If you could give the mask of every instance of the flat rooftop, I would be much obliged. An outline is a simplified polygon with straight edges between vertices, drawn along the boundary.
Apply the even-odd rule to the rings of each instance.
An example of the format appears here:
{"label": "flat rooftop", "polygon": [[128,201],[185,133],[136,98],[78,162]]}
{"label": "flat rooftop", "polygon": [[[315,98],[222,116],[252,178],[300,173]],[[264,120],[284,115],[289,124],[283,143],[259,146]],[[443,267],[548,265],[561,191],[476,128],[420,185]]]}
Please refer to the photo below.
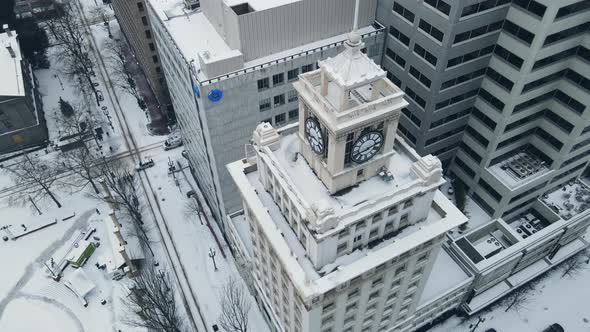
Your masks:
{"label": "flat rooftop", "polygon": [[[15,31],[11,31],[9,37],[8,33],[0,33],[0,70],[3,74],[0,80],[0,96],[25,96],[23,77],[21,63],[22,59],[19,45],[17,41],[17,35]],[[11,54],[8,49],[9,45],[13,53]]]}
{"label": "flat rooftop", "polygon": [[590,208],[590,188],[585,183],[578,179],[576,179],[567,183],[553,191],[544,195],[540,200],[544,203],[563,219],[568,220],[577,215],[584,212]]}
{"label": "flat rooftop", "polygon": [[[297,2],[303,0],[225,0],[224,2],[231,7],[238,7],[246,5],[250,7],[254,11],[260,11],[268,9],[285,5],[291,3]],[[236,9],[233,10],[236,11]]]}
{"label": "flat rooftop", "polygon": [[398,137],[396,138],[395,151],[387,166],[394,178],[390,183],[378,176],[372,177],[355,186],[335,194],[331,194],[320,179],[315,175],[303,157],[299,153],[299,143],[298,132],[281,137],[281,146],[273,154],[285,172],[289,174],[295,187],[303,196],[307,202],[325,201],[338,213],[380,197],[385,194],[417,180],[417,176],[411,171],[411,167],[417,158],[404,152]]}
{"label": "flat rooftop", "polygon": [[444,247],[440,249],[432,269],[430,276],[427,281],[419,302],[418,307],[419,307],[445,294],[450,291],[462,286],[466,282],[472,278],[469,274],[466,273],[448,253]]}
{"label": "flat rooftop", "polygon": [[[206,16],[200,9],[192,10],[185,9],[183,0],[147,0],[163,23],[172,38],[187,61],[192,61],[200,83],[216,77],[208,77],[200,68],[199,55],[207,51],[212,59],[224,59],[241,54],[241,50],[233,50],[217,31]],[[244,62],[242,67],[220,75],[223,76],[230,73],[239,72],[255,71],[254,67],[274,64],[277,61],[290,57],[295,57],[311,52],[319,51],[324,46],[334,47],[348,39],[347,32],[339,35],[302,45],[266,56]],[[258,11],[295,2],[302,0],[254,0],[247,2],[254,10]],[[359,29],[359,34],[363,35],[377,31],[376,27],[370,25]],[[231,6],[246,3],[246,1],[236,0],[225,0]]]}
{"label": "flat rooftop", "polygon": [[488,168],[489,172],[493,174],[509,188],[514,189],[538,178],[538,177],[551,171],[543,160],[539,158],[530,152],[522,151],[510,157],[503,161],[489,167]]}

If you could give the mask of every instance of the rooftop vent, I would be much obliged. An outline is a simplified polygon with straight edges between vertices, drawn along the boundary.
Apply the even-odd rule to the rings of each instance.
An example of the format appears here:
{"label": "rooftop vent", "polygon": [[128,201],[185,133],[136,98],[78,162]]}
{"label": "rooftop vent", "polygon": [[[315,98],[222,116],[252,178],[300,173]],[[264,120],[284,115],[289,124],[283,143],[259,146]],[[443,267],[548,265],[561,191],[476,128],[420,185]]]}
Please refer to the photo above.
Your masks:
{"label": "rooftop vent", "polygon": [[249,5],[250,4],[246,2],[246,3],[239,4],[231,7],[232,9],[238,16],[241,15],[247,14],[256,11]]}
{"label": "rooftop vent", "polygon": [[185,8],[189,10],[193,10],[199,8],[200,6],[200,1],[198,0],[184,0]]}

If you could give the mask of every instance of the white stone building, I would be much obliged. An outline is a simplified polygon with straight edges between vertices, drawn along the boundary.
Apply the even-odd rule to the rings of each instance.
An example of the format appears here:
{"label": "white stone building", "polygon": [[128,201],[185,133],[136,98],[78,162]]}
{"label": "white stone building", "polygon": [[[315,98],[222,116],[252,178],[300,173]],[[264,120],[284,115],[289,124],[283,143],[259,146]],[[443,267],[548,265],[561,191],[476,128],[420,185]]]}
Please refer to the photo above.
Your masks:
{"label": "white stone building", "polygon": [[[385,77],[385,72],[360,51],[363,45],[358,35],[353,31],[346,44],[345,51],[320,63],[318,69],[301,75],[295,86],[299,94],[299,122],[276,131],[269,123],[259,124],[253,136],[253,147],[245,158],[227,166],[242,198],[244,211],[227,217],[232,248],[242,266],[246,278],[276,331],[342,332],[409,331],[416,329],[418,315],[422,325],[448,309],[460,305],[472,278],[440,247],[448,231],[465,222],[466,218],[437,188],[444,183],[440,161],[433,156],[419,157],[404,141],[395,135],[401,109],[407,105],[403,93]],[[436,265],[436,275],[444,274],[446,279],[429,278]]]}

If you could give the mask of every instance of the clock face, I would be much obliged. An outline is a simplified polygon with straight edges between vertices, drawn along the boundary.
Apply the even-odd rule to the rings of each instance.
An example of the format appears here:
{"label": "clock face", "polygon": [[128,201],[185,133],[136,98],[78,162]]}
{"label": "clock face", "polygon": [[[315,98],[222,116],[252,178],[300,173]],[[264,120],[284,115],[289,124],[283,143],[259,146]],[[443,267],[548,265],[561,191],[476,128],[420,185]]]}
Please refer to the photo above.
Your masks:
{"label": "clock face", "polygon": [[324,138],[318,121],[312,118],[308,118],[305,122],[305,129],[306,137],[310,145],[312,150],[318,155],[323,154],[325,147],[324,142]]}
{"label": "clock face", "polygon": [[383,144],[383,136],[380,132],[376,131],[371,131],[364,134],[356,140],[352,148],[351,157],[354,162],[361,163],[366,161],[370,159],[378,153],[381,148]]}

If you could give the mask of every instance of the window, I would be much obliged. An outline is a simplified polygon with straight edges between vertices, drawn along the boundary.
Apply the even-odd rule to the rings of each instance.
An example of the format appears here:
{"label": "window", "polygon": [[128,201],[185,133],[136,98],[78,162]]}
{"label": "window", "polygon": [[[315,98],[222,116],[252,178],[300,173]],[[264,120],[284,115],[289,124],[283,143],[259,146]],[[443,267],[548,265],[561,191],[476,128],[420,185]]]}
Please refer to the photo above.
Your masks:
{"label": "window", "polygon": [[449,4],[442,0],[424,0],[424,2],[428,4],[442,13],[448,16],[450,12],[451,7]]}
{"label": "window", "polygon": [[298,109],[295,109],[288,112],[288,114],[289,120],[293,120],[298,118]]}
{"label": "window", "polygon": [[414,52],[427,61],[427,62],[436,67],[437,62],[437,58],[431,53],[425,50],[423,47],[416,43],[414,46]]}
{"label": "window", "polygon": [[466,131],[467,134],[473,138],[480,144],[486,149],[489,143],[489,140],[487,139],[482,135],[470,126],[467,126]]}
{"label": "window", "polygon": [[490,78],[498,84],[503,87],[509,92],[511,91],[514,85],[514,83],[510,80],[490,67],[488,67],[486,71],[486,76]]}
{"label": "window", "polygon": [[590,20],[589,22],[583,23],[577,26],[557,32],[546,37],[543,46],[557,42],[587,32],[590,26]]}
{"label": "window", "polygon": [[502,101],[494,96],[486,90],[482,88],[481,88],[478,93],[481,98],[487,102],[497,110],[501,113],[505,105]]}
{"label": "window", "polygon": [[567,6],[561,7],[558,11],[555,19],[559,18],[573,14],[590,8],[590,1],[586,0],[583,0],[578,2]]}
{"label": "window", "polygon": [[269,88],[269,78],[262,78],[264,79],[260,79],[257,81],[258,91],[264,90]]}
{"label": "window", "polygon": [[299,68],[294,68],[296,69],[289,70],[287,73],[287,77],[289,81],[296,80],[298,78],[299,72]]}
{"label": "window", "polygon": [[393,7],[393,11],[394,11],[401,16],[413,24],[415,17],[414,13],[404,7],[398,3],[394,1]]}
{"label": "window", "polygon": [[[405,265],[407,264],[404,264],[400,266],[396,269],[395,274],[396,276],[406,271],[407,266]],[[394,286],[395,285],[392,285],[392,289]],[[400,282],[400,280],[397,281]]]}
{"label": "window", "polygon": [[443,40],[444,36],[443,32],[433,26],[424,20],[420,18],[419,27],[419,28],[440,42]]}
{"label": "window", "polygon": [[288,92],[288,102],[293,102],[298,100],[297,90],[292,90]]}
{"label": "window", "polygon": [[512,3],[517,5],[533,14],[537,15],[539,17],[543,17],[544,14],[546,10],[546,6],[543,5],[534,0],[512,0]]}
{"label": "window", "polygon": [[152,58],[152,59],[154,63],[158,63],[158,59],[157,55],[153,55]]}
{"label": "window", "polygon": [[279,73],[272,76],[273,83],[273,87],[274,86],[280,85],[284,83],[284,75],[283,73]]}
{"label": "window", "polygon": [[138,2],[137,5],[138,10],[140,11],[144,11],[144,7],[142,2]]}
{"label": "window", "polygon": [[482,26],[478,28],[461,33],[457,34],[454,39],[453,44],[456,44],[467,40],[472,39],[491,32],[496,31],[501,29],[503,24],[503,20],[501,20],[488,25]]}
{"label": "window", "polygon": [[283,94],[279,94],[281,95],[274,96],[273,101],[274,107],[280,106],[285,104],[285,95]]}
{"label": "window", "polygon": [[398,212],[398,206],[396,206],[398,205],[394,206],[390,208],[389,208],[388,212],[388,216],[394,215],[394,214]]}
{"label": "window", "polygon": [[271,102],[270,98],[266,98],[259,101],[259,110],[262,112],[267,110],[271,108]]}
{"label": "window", "polygon": [[359,177],[363,176],[364,172],[364,171],[363,169],[359,169],[357,172],[357,177]]}
{"label": "window", "polygon": [[494,49],[494,54],[498,55],[500,57],[505,60],[510,64],[514,66],[518,69],[520,70],[521,67],[523,63],[523,59],[499,45],[496,45]]}
{"label": "window", "polygon": [[405,59],[404,59],[389,48],[388,49],[387,47],[385,52],[387,57],[388,57],[401,67],[404,68],[406,63]]}
{"label": "window", "polygon": [[493,131],[496,127],[496,122],[489,117],[478,109],[474,107],[472,113],[477,120],[478,120],[487,127]]}
{"label": "window", "polygon": [[515,37],[525,42],[530,45],[532,42],[535,36],[534,34],[512,22],[508,20],[505,20],[503,26],[503,30],[509,33]]}
{"label": "window", "polygon": [[410,68],[409,73],[420,82],[425,86],[428,88],[430,88],[431,84],[431,80],[426,77],[427,76],[423,74],[414,67],[412,66],[410,66]]}
{"label": "window", "polygon": [[480,179],[478,182],[479,185],[496,201],[500,201],[501,197],[502,198],[500,194],[485,181],[486,180]]}
{"label": "window", "polygon": [[550,56],[546,57],[535,62],[533,66],[533,70],[542,67],[546,66],[570,57],[577,56],[590,62],[590,51],[583,46],[579,45],[568,49]]}
{"label": "window", "polygon": [[407,87],[406,87],[405,91],[407,96],[413,100],[419,105],[423,108],[426,108],[426,101],[414,92],[411,88]]}
{"label": "window", "polygon": [[483,57],[490,54],[494,51],[494,45],[492,45],[482,49],[476,50],[454,58],[448,60],[446,68],[450,68],[456,66],[462,63]]}
{"label": "window", "polygon": [[389,34],[396,39],[406,46],[409,46],[410,41],[409,37],[404,34],[392,26],[390,26],[389,29]]}
{"label": "window", "polygon": [[308,72],[313,70],[313,64],[307,64],[309,65],[305,65],[301,67],[301,72],[304,73]]}
{"label": "window", "polygon": [[435,110],[438,110],[446,107],[463,101],[469,98],[474,97],[478,94],[478,89],[474,89],[464,93],[456,96],[445,100],[440,102],[435,105]]}
{"label": "window", "polygon": [[145,35],[147,39],[151,39],[152,38],[151,31],[149,30],[145,30]]}
{"label": "window", "polygon": [[468,6],[464,7],[461,14],[461,17],[469,16],[474,14],[492,9],[495,7],[501,6],[507,4],[511,2],[511,0],[489,0],[485,1]]}
{"label": "window", "polygon": [[405,116],[409,119],[410,119],[419,129],[421,125],[421,121],[419,118],[406,108],[403,108],[402,111]]}
{"label": "window", "polygon": [[147,18],[146,16],[142,16],[141,19],[144,26],[147,26],[148,24]]}
{"label": "window", "polygon": [[154,43],[149,43],[149,47],[150,51],[155,51],[155,47]]}
{"label": "window", "polygon": [[448,115],[448,116],[438,120],[434,121],[430,124],[430,129],[433,129],[441,126],[447,123],[462,119],[471,114],[473,107],[471,107],[466,109],[459,112]]}
{"label": "window", "polygon": [[446,81],[441,84],[441,90],[444,90],[460,84],[480,77],[484,75],[486,70],[487,69],[483,68],[470,73],[468,73]]}
{"label": "window", "polygon": [[415,136],[406,128],[402,125],[404,124],[399,123],[398,126],[398,131],[402,134],[403,134],[405,138],[411,142],[411,143],[416,144],[417,140]]}
{"label": "window", "polygon": [[155,68],[155,70],[157,73],[161,73],[161,66],[160,68],[159,66]]}

